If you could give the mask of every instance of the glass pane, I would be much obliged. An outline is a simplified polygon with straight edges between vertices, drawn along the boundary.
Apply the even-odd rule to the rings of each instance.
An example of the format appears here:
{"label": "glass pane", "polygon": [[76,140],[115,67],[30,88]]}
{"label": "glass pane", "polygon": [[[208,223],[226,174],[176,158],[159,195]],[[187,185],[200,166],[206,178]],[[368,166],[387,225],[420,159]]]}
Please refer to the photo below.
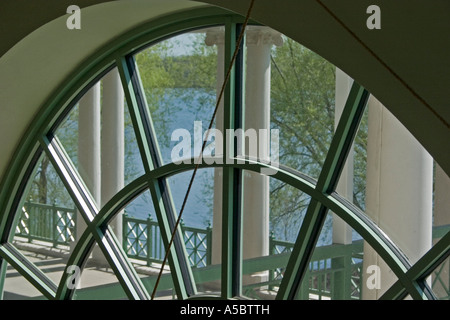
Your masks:
{"label": "glass pane", "polygon": [[[270,110],[270,116],[271,128],[279,130],[279,162],[317,179],[329,148],[334,131],[335,103],[335,67],[319,56],[288,37],[283,37],[282,45],[272,46],[271,56],[266,59],[271,59]],[[246,88],[247,93],[254,84],[248,82]],[[259,41],[259,46],[268,45],[263,41]],[[251,55],[249,51],[247,61],[251,61]],[[252,71],[247,69],[249,75]],[[262,53],[262,47],[258,50]],[[263,66],[255,66],[260,69]]]}
{"label": "glass pane", "polygon": [[216,104],[216,94],[218,62],[218,49],[214,44],[206,43],[206,36],[215,29],[209,28],[183,34],[161,42],[142,51],[135,56],[144,88],[146,99],[154,125],[163,163],[170,163],[177,160],[188,158],[198,155],[201,148],[202,136],[208,127]]}
{"label": "glass pane", "polygon": [[55,135],[59,140],[87,187],[99,207],[105,204],[126,184],[132,181],[144,173],[143,165],[139,152],[134,131],[117,69],[112,69],[87,91],[73,107],[55,131]]}
{"label": "glass pane", "polygon": [[439,300],[450,300],[450,258],[447,258],[432,272],[430,281],[432,289],[435,294]]}
{"label": "glass pane", "polygon": [[[151,196],[149,191],[146,191],[137,197],[124,208],[124,212],[122,223],[122,238],[123,248],[133,265],[137,273],[146,287],[150,295],[152,295],[156,281],[160,271],[165,255],[165,250]],[[155,297],[157,299],[161,299],[168,300],[176,298],[176,294],[174,288],[169,264],[166,263],[163,274],[159,283]],[[121,227],[116,226],[117,230]],[[118,238],[118,231],[116,235]]]}
{"label": "glass pane", "polygon": [[[341,174],[336,190],[339,195],[350,201],[361,210],[365,212],[366,204],[367,148],[368,120],[368,107],[363,114],[359,128],[355,137],[353,145]],[[336,106],[337,112],[335,122],[335,127],[337,125],[353,81],[353,80],[340,70],[336,68],[337,76],[337,86],[340,90],[336,92]],[[361,239],[357,232],[350,230],[353,240]],[[344,224],[338,216],[333,216],[335,225]],[[334,240],[340,242],[338,234]]]}
{"label": "glass pane", "polygon": [[[444,172],[437,166],[433,175],[432,168],[432,160],[425,152],[417,141],[413,140],[397,120],[371,97],[362,118],[361,124],[355,138],[352,151],[349,155],[346,165],[340,177],[337,192],[363,211],[394,241],[413,264],[434,245],[444,234],[450,230],[450,215],[448,209],[448,191],[450,187],[450,180]],[[340,87],[341,91],[348,91],[352,80],[341,71],[337,70],[339,76],[337,81],[347,83],[346,88]],[[342,93],[336,92],[337,97]]]}
{"label": "glass pane", "polygon": [[321,233],[318,243],[315,248],[307,271],[296,299],[307,300],[370,300],[379,299],[386,290],[397,281],[397,278],[379,255],[355,232],[344,222],[335,223],[337,217],[333,214],[329,213]]}
{"label": "glass pane", "polygon": [[61,180],[47,156],[43,154],[37,164],[33,174],[30,178],[23,198],[24,202],[16,214],[16,225],[12,241],[16,248],[26,257],[34,262],[54,283],[58,284],[64,271],[67,260],[74,248],[78,238],[86,229],[85,224],[75,205]]}
{"label": "glass pane", "polygon": [[[221,214],[222,210],[221,203],[221,181],[222,169],[207,168],[198,170],[182,215],[182,227],[187,254],[197,285],[197,289],[199,293],[216,293],[220,292],[221,239]],[[188,171],[168,178],[168,185],[170,186],[177,214],[180,214],[181,207],[186,194],[187,188],[192,176],[193,171]]]}
{"label": "glass pane", "polygon": [[[350,201],[363,211],[365,211],[366,205],[366,190],[367,168],[367,149],[368,127],[368,116],[369,112],[367,107],[364,112],[351,150],[349,154],[338,184],[337,191],[343,197]],[[345,78],[344,80],[347,84],[347,90],[343,93],[335,93],[337,94],[347,96],[353,81],[353,80],[346,75],[341,72],[343,71],[336,70]],[[342,112],[343,106],[341,104],[339,114]],[[339,119],[336,119],[336,126]]]}
{"label": "glass pane", "polygon": [[126,185],[145,173],[135,134],[134,127],[133,127],[127,103],[125,100],[124,117],[125,122],[124,131],[124,143],[125,141],[124,149],[125,153],[124,172],[124,181]]}
{"label": "glass pane", "polygon": [[100,248],[95,244],[92,249],[88,259],[83,269],[78,273],[72,270],[73,276],[67,280],[72,280],[71,284],[75,289],[72,299],[77,300],[124,300],[128,299],[126,294],[118,280],[113,270]]}
{"label": "glass pane", "polygon": [[299,190],[278,180],[249,171],[244,171],[244,215],[243,256],[245,273],[243,277],[243,295],[252,298],[267,300],[275,298],[292,250],[305,215],[306,209],[310,201],[310,197]]}
{"label": "glass pane", "polygon": [[7,268],[6,275],[4,281],[3,296],[3,300],[21,300],[42,299],[47,300],[40,291],[39,291],[26,279],[15,269],[11,266],[7,264]]}

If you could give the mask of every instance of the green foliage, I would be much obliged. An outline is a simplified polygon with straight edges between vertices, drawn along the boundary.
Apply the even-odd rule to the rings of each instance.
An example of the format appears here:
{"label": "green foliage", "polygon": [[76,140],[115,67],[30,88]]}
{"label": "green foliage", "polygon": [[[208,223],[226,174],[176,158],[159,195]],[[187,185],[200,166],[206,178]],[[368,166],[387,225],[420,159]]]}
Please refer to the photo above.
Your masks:
{"label": "green foliage", "polygon": [[[286,165],[317,179],[329,148],[334,130],[335,68],[324,59],[289,38],[285,38],[282,46],[274,48],[272,52],[271,101],[271,115],[272,127],[280,129],[280,163]],[[295,228],[297,233],[309,201],[308,197],[300,192],[294,197],[290,188],[279,182],[272,182],[271,189],[271,224],[274,229],[290,229]],[[276,237],[285,240],[292,241],[296,238],[287,237],[288,231],[280,232]],[[291,223],[294,219],[295,224]]]}
{"label": "green foliage", "polygon": [[[44,153],[35,168],[35,174],[30,181],[31,185],[25,200],[37,203],[53,205],[54,204],[69,208],[73,208],[74,204],[64,185],[52,165],[49,159]],[[57,129],[55,135],[63,146],[69,158],[76,168],[78,159],[77,153],[78,135],[78,105],[75,105],[74,107]]]}
{"label": "green foliage", "polygon": [[[280,130],[280,163],[286,165],[317,179],[327,154],[335,130],[335,67],[321,57],[289,38],[284,38],[284,46],[276,47],[272,50],[271,116],[272,126]],[[292,192],[282,184],[273,182],[271,188],[271,222],[273,228],[279,228],[284,225],[292,229],[292,217],[296,217],[296,228],[298,228],[309,202],[304,195],[292,196]],[[365,179],[367,128],[367,114],[365,114],[358,134],[354,144],[355,155],[354,162],[354,202],[364,210]],[[330,227],[324,228],[321,237],[324,241],[329,237]],[[293,238],[285,240],[293,241]]]}
{"label": "green foliage", "polygon": [[37,166],[34,178],[30,182],[31,184],[27,195],[26,196],[25,201],[29,201],[31,202],[52,205],[56,205],[68,208],[74,208],[74,203],[72,200],[63,183],[54,169],[48,157],[43,155]]}
{"label": "green foliage", "polygon": [[290,39],[285,39],[285,44],[274,49],[272,56],[271,115],[273,126],[280,128],[280,161],[284,164],[317,178],[326,156],[334,130],[334,91],[335,67],[325,60],[294,41]]}
{"label": "green foliage", "polygon": [[[169,70],[167,70],[165,59],[168,59],[168,52],[171,46],[165,41],[150,47],[142,51],[136,55],[136,59],[146,99],[154,125],[158,132],[162,132],[166,130],[168,124],[165,120],[170,118],[171,114],[180,110],[176,105],[168,104],[165,109],[161,108],[162,103],[166,94],[166,89],[173,87],[175,82],[174,77]],[[167,143],[167,141],[162,142]]]}
{"label": "green foliage", "polygon": [[354,142],[354,177],[353,200],[354,204],[364,211],[365,211],[365,202],[366,180],[367,149],[368,120],[368,113],[367,109],[362,118],[359,130]]}

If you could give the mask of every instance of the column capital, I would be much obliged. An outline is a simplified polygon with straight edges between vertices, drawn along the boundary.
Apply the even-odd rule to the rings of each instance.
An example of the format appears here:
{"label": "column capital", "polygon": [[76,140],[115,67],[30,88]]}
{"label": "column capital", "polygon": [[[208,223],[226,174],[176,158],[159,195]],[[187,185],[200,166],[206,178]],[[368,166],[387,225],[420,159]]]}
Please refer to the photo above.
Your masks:
{"label": "column capital", "polygon": [[[270,28],[265,26],[248,26],[246,32],[247,45],[272,45],[281,46],[283,42],[282,34],[281,33]],[[223,45],[225,40],[224,35],[225,31],[224,27],[218,27],[214,28],[210,28],[206,33],[206,37],[205,42],[208,46],[217,45]]]}
{"label": "column capital", "polygon": [[218,27],[210,28],[209,27],[206,33],[205,44],[209,46],[218,45],[223,45],[225,42],[225,28],[222,26]]}
{"label": "column capital", "polygon": [[281,33],[270,28],[265,26],[248,26],[247,31],[247,45],[271,45],[282,46],[283,42],[282,34]]}

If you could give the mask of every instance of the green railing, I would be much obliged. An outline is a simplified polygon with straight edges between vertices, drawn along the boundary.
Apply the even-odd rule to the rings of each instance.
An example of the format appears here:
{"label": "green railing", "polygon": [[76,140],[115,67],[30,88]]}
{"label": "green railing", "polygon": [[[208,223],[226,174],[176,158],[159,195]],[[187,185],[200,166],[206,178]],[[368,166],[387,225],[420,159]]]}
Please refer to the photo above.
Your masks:
{"label": "green railing", "polygon": [[16,228],[16,235],[28,239],[28,243],[34,240],[38,240],[52,243],[55,248],[58,245],[67,245],[76,239],[76,209],[65,208],[55,205],[47,205],[27,202],[22,208],[22,213]]}
{"label": "green railing", "polygon": [[[298,295],[298,299],[361,299],[363,248],[363,240],[359,240],[347,245],[336,244],[316,247]],[[55,246],[62,245],[67,246],[76,239],[76,210],[49,205],[26,203],[22,210],[22,214],[16,228],[16,235],[29,241],[44,241]],[[270,256],[244,260],[243,265],[243,275],[265,274],[259,283],[244,283],[243,293],[250,297],[261,298],[261,292],[267,292],[275,294],[284,274],[284,270],[294,245],[292,242],[279,241],[270,236]],[[128,216],[125,212],[123,216],[123,249],[130,258],[142,261],[150,267],[153,263],[159,263],[163,260],[165,253],[157,221],[150,219],[139,219]],[[213,282],[220,279],[220,265],[211,265],[212,231],[210,225],[205,229],[193,228],[182,225],[186,250],[198,284]],[[432,273],[432,288],[440,291],[439,298],[444,299],[449,299],[450,289],[450,262],[447,260]],[[437,240],[445,235],[450,229],[450,225],[433,228],[433,239]],[[169,289],[172,281],[168,279],[164,282]],[[148,279],[149,285],[154,280]]]}
{"label": "green railing", "polygon": [[[153,220],[149,216],[146,220],[134,218],[124,214],[123,219],[123,248],[129,257],[135,259],[143,261],[149,266],[154,262],[158,263],[163,261],[165,253],[163,242],[160,233],[158,222]],[[203,267],[211,264],[212,230],[209,226],[205,229],[188,227],[181,223],[181,229],[184,235],[185,246],[192,267]]]}
{"label": "green railing", "polygon": [[[362,268],[363,240],[357,240],[348,245],[335,244],[323,246],[317,246],[315,249],[305,277],[306,281],[303,282],[298,294],[298,299],[306,299],[310,297],[317,299],[361,299],[361,293],[360,287],[362,276]],[[276,240],[271,236],[270,241],[271,255],[284,254],[290,254],[295,244],[289,242]],[[282,267],[270,271],[269,276],[270,287],[277,285],[281,282],[284,272],[284,268]]]}

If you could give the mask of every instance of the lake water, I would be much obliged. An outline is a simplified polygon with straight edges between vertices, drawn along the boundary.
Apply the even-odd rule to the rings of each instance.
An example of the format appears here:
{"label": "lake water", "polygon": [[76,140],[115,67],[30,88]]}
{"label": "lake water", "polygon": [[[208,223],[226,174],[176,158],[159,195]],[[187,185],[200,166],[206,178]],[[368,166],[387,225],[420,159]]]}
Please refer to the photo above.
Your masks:
{"label": "lake water", "polygon": [[[202,121],[204,132],[208,126],[214,107],[214,100],[208,94],[200,93],[191,101],[192,105],[187,105],[183,95],[178,94],[166,96],[158,113],[153,114],[154,118],[163,122],[160,126],[156,120],[155,125],[157,137],[160,142],[160,151],[164,163],[171,163],[171,154],[173,147],[180,141],[171,141],[172,132],[177,129],[184,129],[188,130],[192,139],[192,152],[194,143],[194,121]],[[213,187],[214,168],[202,169],[197,172],[183,215],[183,221],[185,225],[204,229],[212,220],[213,194],[212,185]],[[169,178],[168,182],[173,198],[175,207],[178,215],[192,175],[192,170]],[[140,218],[145,219],[150,215],[156,220],[149,191],[146,192],[130,204],[126,210],[129,215]],[[279,226],[271,226],[272,230],[280,235],[275,238],[294,242],[301,222],[288,226],[291,230],[279,232]],[[332,220],[330,216],[326,221],[318,245],[331,244],[332,231]],[[137,147],[133,156],[137,167],[142,167]],[[355,240],[360,236],[354,235]]]}

